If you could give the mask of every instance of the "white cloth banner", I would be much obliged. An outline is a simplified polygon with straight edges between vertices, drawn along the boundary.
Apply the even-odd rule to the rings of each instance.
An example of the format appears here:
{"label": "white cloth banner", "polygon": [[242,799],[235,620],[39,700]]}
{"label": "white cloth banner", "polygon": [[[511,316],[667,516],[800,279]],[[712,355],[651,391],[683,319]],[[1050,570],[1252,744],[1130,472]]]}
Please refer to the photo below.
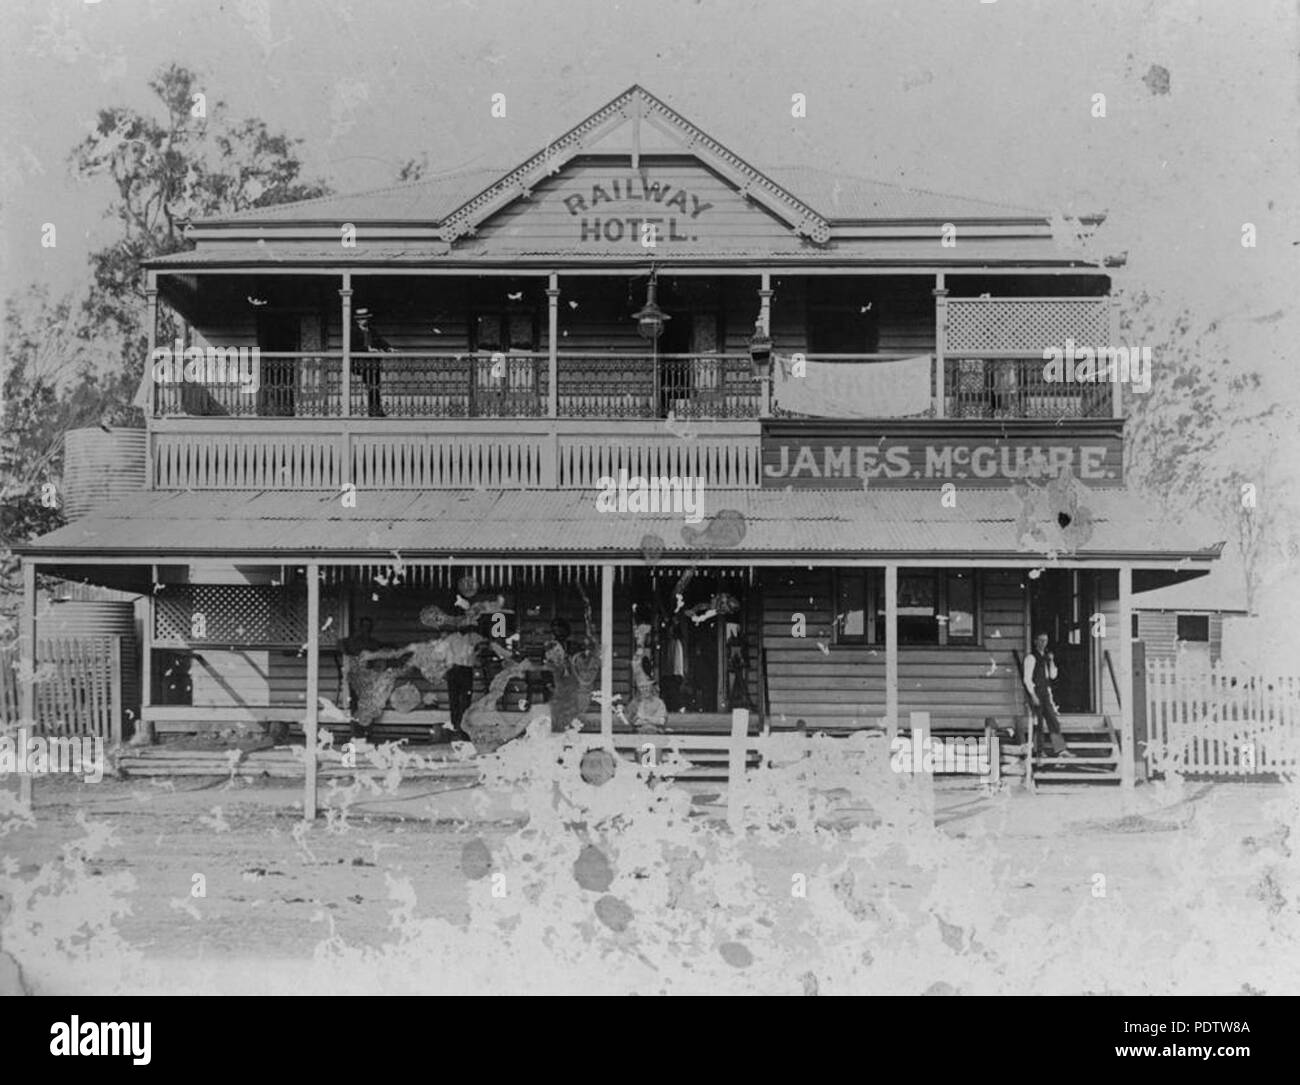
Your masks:
{"label": "white cloth banner", "polygon": [[773,374],[773,396],[775,408],[797,414],[831,418],[892,418],[924,414],[931,406],[931,355],[923,355],[891,362],[829,362],[805,361],[803,376],[796,376],[789,356],[778,357]]}

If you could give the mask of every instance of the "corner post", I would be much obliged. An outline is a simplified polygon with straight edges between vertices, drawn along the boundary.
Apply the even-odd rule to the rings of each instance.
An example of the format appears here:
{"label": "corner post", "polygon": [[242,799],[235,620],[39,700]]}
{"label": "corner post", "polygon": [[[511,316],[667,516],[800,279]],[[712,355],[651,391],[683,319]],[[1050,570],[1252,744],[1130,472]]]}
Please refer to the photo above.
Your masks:
{"label": "corner post", "polygon": [[122,637],[115,634],[110,640],[110,733],[109,737],[115,750],[121,749],[123,740],[123,717],[124,713],[123,696]]}
{"label": "corner post", "polygon": [[935,278],[935,286],[932,292],[935,299],[935,389],[934,418],[944,418],[946,410],[946,337],[948,321],[947,302],[948,292],[946,285],[945,273],[937,272]]}
{"label": "corner post", "polygon": [[155,486],[153,417],[157,409],[157,388],[152,378],[153,359],[157,344],[158,299],[157,272],[151,269],[147,273],[146,295],[147,303],[146,330],[147,337],[146,376],[148,398],[143,408],[146,432],[146,489],[152,490]]}
{"label": "corner post", "polygon": [[614,613],[614,566],[607,563],[602,566],[600,639],[601,645],[601,729],[602,743],[608,748],[613,749],[613,635]]}
{"label": "corner post", "polygon": [[153,660],[156,613],[156,599],[158,580],[158,565],[153,563],[150,568],[151,575],[150,588],[144,599],[144,608],[141,653],[141,700],[140,717],[130,740],[130,745],[148,745],[153,743],[153,724],[150,718],[153,692]]}
{"label": "corner post", "polygon": [[320,570],[318,561],[309,561],[306,566],[307,580],[307,646],[306,711],[304,730],[306,744],[305,763],[304,820],[313,821],[317,815],[317,761],[320,607],[319,590]]}
{"label": "corner post", "polygon": [[1126,789],[1132,789],[1135,785],[1136,732],[1133,699],[1133,646],[1131,630],[1132,620],[1132,566],[1122,566],[1118,569],[1119,619],[1120,625],[1119,634],[1120,662],[1118,679],[1121,722],[1121,737],[1120,764],[1121,786]]}
{"label": "corner post", "polygon": [[[22,608],[19,632],[20,660],[19,682],[20,696],[20,726],[36,730],[36,704],[35,673],[37,652],[36,635],[36,596],[35,563],[29,558],[22,561]],[[25,752],[22,762],[16,766],[19,776],[19,800],[24,808],[30,809],[33,801],[33,779],[29,772]]]}
{"label": "corner post", "polygon": [[548,279],[547,295],[548,303],[548,377],[547,414],[550,428],[543,440],[542,454],[539,483],[544,490],[558,487],[559,467],[559,440],[555,421],[558,416],[558,385],[559,381],[558,362],[558,308],[560,293],[558,272],[550,272]]}
{"label": "corner post", "polygon": [[898,735],[899,706],[898,685],[899,658],[898,653],[898,606],[898,567],[896,563],[888,563],[885,567],[885,586],[886,621],[885,640],[886,658],[885,662],[886,682],[886,726],[890,742]]}
{"label": "corner post", "polygon": [[341,337],[342,349],[342,367],[340,387],[342,400],[340,414],[344,419],[352,415],[351,386],[351,335],[352,313],[352,281],[351,272],[344,271],[342,275],[342,285],[340,290],[342,329]]}

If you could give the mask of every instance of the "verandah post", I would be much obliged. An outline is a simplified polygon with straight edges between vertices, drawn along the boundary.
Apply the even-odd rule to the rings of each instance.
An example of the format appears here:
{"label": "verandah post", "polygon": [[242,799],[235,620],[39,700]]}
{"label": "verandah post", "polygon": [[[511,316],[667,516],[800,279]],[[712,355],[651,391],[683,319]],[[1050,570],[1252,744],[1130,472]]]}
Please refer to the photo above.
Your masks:
{"label": "verandah post", "polygon": [[[1119,302],[1117,296],[1111,295],[1106,299],[1107,309],[1107,335],[1108,341],[1106,345],[1113,348],[1119,346],[1120,330],[1120,321]],[[1111,386],[1111,413],[1113,418],[1119,419],[1124,417],[1122,385],[1117,375],[1112,375]],[[1111,355],[1112,361],[1115,356]]]}
{"label": "verandah post", "polygon": [[110,664],[109,668],[110,688],[110,733],[109,737],[113,748],[119,748],[123,740],[123,710],[122,636],[115,635],[110,638]]}
{"label": "verandah post", "polygon": [[743,798],[746,781],[746,765],[749,742],[749,709],[737,708],[731,712],[731,730],[728,751],[728,774],[726,795],[728,824],[734,829],[742,824]]}
{"label": "verandah post", "polygon": [[548,287],[546,292],[548,300],[548,391],[547,414],[552,420],[558,416],[558,304],[560,293],[558,282],[558,273],[550,272],[548,280]]}
{"label": "verandah post", "polygon": [[304,819],[310,821],[317,816],[317,758],[320,608],[319,593],[319,562],[309,561],[307,565],[307,645],[306,714],[304,728],[306,746],[305,762]]}
{"label": "verandah post", "polygon": [[1132,644],[1133,660],[1133,702],[1134,724],[1133,760],[1137,779],[1144,782],[1148,779],[1146,751],[1149,745],[1147,678],[1148,673],[1144,642],[1139,641]]}
{"label": "verandah post", "polygon": [[[913,711],[909,712],[910,740],[914,751],[912,780],[916,788],[915,794],[920,808],[933,818],[934,810],[935,775],[943,766],[939,757],[935,755],[932,764],[932,770],[928,772],[922,771],[926,753],[932,750],[931,741],[932,730],[930,711]],[[921,763],[917,764],[916,753],[920,753]]]}
{"label": "verandah post", "polygon": [[[771,303],[774,292],[771,285],[771,272],[763,271],[761,275],[759,294],[760,300],[760,314],[759,321],[764,335],[771,340]],[[769,417],[771,413],[771,395],[772,379],[770,372],[760,378],[760,392],[759,405],[760,417]]]}
{"label": "verandah post", "polygon": [[147,342],[147,353],[146,357],[148,398],[143,408],[146,431],[146,489],[153,490],[155,483],[153,418],[157,407],[158,389],[152,378],[152,369],[157,340],[158,297],[157,272],[151,269],[147,274],[146,296],[147,302],[146,328]]}
{"label": "verandah post", "polygon": [[[35,566],[30,558],[22,561],[22,589],[23,593],[19,643],[20,653],[19,689],[20,693],[20,725],[36,730],[35,695],[36,640],[36,601]],[[19,801],[25,807],[30,808],[33,800],[33,781],[25,762],[16,766],[19,773]]]}
{"label": "verandah post", "polygon": [[548,300],[548,380],[547,415],[550,420],[550,429],[543,439],[539,481],[542,489],[556,488],[558,484],[558,436],[555,420],[558,415],[558,303],[560,294],[557,272],[550,272],[548,280],[547,296]]}
{"label": "verandah post", "polygon": [[614,569],[612,564],[605,563],[602,567],[600,636],[601,652],[601,733],[603,745],[613,748],[613,679]]}
{"label": "verandah post", "polygon": [[342,329],[341,340],[342,344],[341,401],[340,415],[344,418],[350,417],[352,412],[351,403],[351,336],[352,286],[351,273],[345,271],[342,275],[342,286],[340,290]]}
{"label": "verandah post", "polygon": [[885,632],[886,666],[886,724],[890,741],[897,737],[899,704],[898,691],[898,635],[897,630],[898,566],[894,562],[885,565],[885,580],[886,628]]}
{"label": "verandah post", "polygon": [[146,593],[143,603],[143,618],[141,656],[141,701],[139,718],[131,740],[131,745],[150,745],[153,741],[153,725],[151,717],[153,682],[153,650],[156,616],[156,596],[158,588],[158,565],[153,563],[150,567],[150,590]]}
{"label": "verandah post", "polygon": [[1135,784],[1135,775],[1137,751],[1133,696],[1132,591],[1132,566],[1123,566],[1118,569],[1119,619],[1120,627],[1118,633],[1120,653],[1119,694],[1121,721],[1121,732],[1120,771],[1122,788],[1133,788]]}
{"label": "verandah post", "polygon": [[935,372],[934,385],[935,391],[934,418],[945,418],[946,378],[946,340],[948,321],[947,299],[948,293],[945,283],[945,273],[937,272],[935,279],[935,286],[932,292],[935,299]]}

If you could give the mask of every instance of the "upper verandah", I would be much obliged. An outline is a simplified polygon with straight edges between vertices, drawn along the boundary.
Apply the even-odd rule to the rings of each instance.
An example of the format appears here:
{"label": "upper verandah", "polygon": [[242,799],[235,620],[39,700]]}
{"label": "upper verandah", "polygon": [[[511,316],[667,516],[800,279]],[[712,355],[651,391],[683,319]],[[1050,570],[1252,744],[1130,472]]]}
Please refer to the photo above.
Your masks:
{"label": "upper verandah", "polygon": [[[756,168],[639,86],[633,86],[511,171],[475,167],[378,190],[257,209],[193,223],[186,232],[197,248],[148,262],[155,269],[249,266],[489,265],[500,260],[518,268],[536,262],[554,266],[736,264],[939,267],[1095,268],[1118,261],[1090,259],[1060,243],[1047,212],[830,173],[807,165]],[[1101,220],[1094,214],[1078,220],[1085,231]]]}

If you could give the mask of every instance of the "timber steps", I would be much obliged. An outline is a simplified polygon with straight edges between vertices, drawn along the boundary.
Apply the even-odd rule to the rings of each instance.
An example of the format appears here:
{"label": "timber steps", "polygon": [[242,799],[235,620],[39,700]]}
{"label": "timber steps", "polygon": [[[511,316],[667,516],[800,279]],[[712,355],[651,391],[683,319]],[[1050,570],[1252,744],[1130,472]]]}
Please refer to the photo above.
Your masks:
{"label": "timber steps", "polygon": [[1121,754],[1119,738],[1108,716],[1095,714],[1081,715],[1061,715],[1062,734],[1068,748],[1075,756],[1067,758],[1046,755],[1034,756],[1032,766],[1034,784],[1062,783],[1117,784],[1121,781],[1120,762]]}

